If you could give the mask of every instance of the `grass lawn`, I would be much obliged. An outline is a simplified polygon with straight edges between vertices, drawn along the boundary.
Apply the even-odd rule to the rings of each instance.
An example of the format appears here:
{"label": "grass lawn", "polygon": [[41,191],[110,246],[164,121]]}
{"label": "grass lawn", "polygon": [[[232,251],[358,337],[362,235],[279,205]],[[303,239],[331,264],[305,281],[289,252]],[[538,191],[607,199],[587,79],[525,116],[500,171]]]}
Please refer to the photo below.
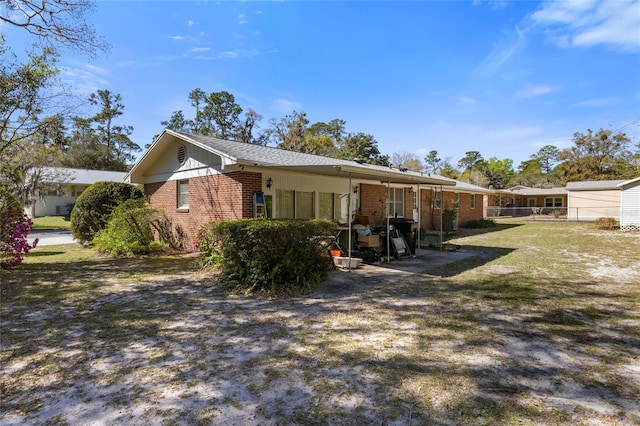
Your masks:
{"label": "grass lawn", "polygon": [[34,230],[69,230],[71,221],[62,216],[45,216],[32,219],[34,224],[33,226]]}
{"label": "grass lawn", "polygon": [[78,245],[50,246],[35,249],[20,269],[0,274],[2,296],[0,315],[0,424],[204,424],[279,425],[293,424],[478,425],[625,425],[640,424],[640,234],[595,230],[590,223],[503,223],[496,228],[466,231],[449,241],[474,256],[360,293],[328,299],[311,296],[285,300],[259,300],[227,295],[211,276],[197,270],[193,256],[173,256],[116,260],[101,258]]}

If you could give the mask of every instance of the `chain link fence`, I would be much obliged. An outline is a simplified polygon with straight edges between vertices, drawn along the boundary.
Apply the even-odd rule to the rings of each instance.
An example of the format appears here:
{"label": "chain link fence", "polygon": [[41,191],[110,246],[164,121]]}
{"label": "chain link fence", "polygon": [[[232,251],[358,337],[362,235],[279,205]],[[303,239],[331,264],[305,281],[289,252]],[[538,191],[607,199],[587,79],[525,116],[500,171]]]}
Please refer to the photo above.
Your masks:
{"label": "chain link fence", "polygon": [[533,220],[539,219],[540,220],[544,219],[549,220],[554,219],[572,221],[594,221],[599,218],[604,217],[608,217],[620,220],[620,206],[608,206],[576,207],[572,208],[566,207],[514,207],[509,206],[501,207],[493,206],[487,208],[487,218],[512,217],[529,217]]}

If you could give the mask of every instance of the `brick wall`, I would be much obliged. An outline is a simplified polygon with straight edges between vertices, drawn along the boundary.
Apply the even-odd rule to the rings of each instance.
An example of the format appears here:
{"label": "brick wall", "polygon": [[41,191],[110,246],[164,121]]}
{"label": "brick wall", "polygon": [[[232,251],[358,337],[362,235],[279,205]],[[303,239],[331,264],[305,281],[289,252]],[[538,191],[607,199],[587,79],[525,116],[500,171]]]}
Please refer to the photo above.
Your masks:
{"label": "brick wall", "polygon": [[175,225],[179,225],[187,235],[187,247],[191,246],[201,226],[210,221],[247,218],[253,217],[253,192],[261,190],[262,173],[242,171],[189,179],[189,209],[177,209],[177,181],[173,181],[145,184],[145,194],[150,197],[151,207],[162,209],[172,220]]}
{"label": "brick wall", "polygon": [[369,221],[372,226],[385,223],[387,192],[387,187],[383,185],[376,185],[363,183],[360,187],[360,215],[369,216]]}

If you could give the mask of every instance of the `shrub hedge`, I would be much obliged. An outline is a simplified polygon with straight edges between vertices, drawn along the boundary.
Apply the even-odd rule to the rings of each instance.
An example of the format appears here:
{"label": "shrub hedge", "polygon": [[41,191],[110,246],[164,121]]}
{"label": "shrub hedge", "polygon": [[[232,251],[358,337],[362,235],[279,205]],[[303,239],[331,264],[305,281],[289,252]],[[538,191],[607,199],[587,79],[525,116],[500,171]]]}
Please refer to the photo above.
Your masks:
{"label": "shrub hedge", "polygon": [[93,240],[94,246],[101,252],[114,256],[130,256],[149,253],[161,250],[166,246],[163,242],[155,240],[153,232],[153,223],[163,216],[162,211],[149,208],[145,199],[131,199],[125,201],[114,209],[106,227],[98,232]]}
{"label": "shrub hedge", "polygon": [[246,219],[229,221],[211,222],[202,227],[197,240],[203,266],[215,266],[220,270],[222,279],[236,281],[243,286],[248,294],[257,291],[296,294],[312,292],[332,267],[332,260],[322,242],[322,237],[335,234],[335,224],[325,220],[298,221],[292,220]]}
{"label": "shrub hedge", "polygon": [[496,227],[497,226],[496,222],[492,219],[479,219],[471,221],[464,225],[465,228],[473,228],[477,229],[484,228]]}
{"label": "shrub hedge", "polygon": [[603,230],[612,230],[619,229],[620,226],[618,221],[615,218],[611,217],[600,217],[595,220],[594,224],[596,229]]}
{"label": "shrub hedge", "polygon": [[124,182],[97,182],[88,187],[77,199],[71,214],[71,230],[74,238],[82,242],[88,242],[92,241],[98,231],[104,229],[113,210],[121,203],[129,199],[138,199],[143,198],[143,193],[138,187]]}

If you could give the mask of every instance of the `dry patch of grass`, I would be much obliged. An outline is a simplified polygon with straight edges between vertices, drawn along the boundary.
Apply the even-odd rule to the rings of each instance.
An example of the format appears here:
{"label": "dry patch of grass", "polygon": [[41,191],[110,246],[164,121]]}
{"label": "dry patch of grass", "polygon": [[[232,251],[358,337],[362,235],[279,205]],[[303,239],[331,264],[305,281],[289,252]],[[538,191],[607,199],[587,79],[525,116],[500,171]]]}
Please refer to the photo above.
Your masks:
{"label": "dry patch of grass", "polygon": [[476,256],[361,293],[330,299],[310,297],[281,300],[255,300],[226,294],[213,280],[195,269],[194,258],[177,256],[116,260],[98,258],[82,248],[46,247],[49,254],[30,257],[21,269],[2,276],[0,376],[0,421],[4,424],[42,423],[197,424],[387,424],[391,425],[424,424],[636,424],[640,422],[640,330],[640,284],[633,266],[640,262],[640,235],[596,231],[583,224],[532,223],[450,240]]}

